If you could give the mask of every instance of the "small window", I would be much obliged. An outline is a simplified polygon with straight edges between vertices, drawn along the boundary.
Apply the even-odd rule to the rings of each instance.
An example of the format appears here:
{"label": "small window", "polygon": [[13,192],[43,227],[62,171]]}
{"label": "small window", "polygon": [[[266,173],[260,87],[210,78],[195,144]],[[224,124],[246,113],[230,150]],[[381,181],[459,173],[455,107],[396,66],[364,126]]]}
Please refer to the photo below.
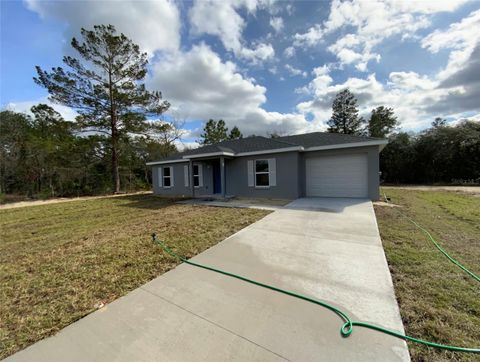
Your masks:
{"label": "small window", "polygon": [[172,167],[164,167],[163,170],[163,187],[172,187]]}
{"label": "small window", "polygon": [[256,160],[255,163],[255,185],[258,187],[266,187],[270,186],[269,164],[268,160]]}
{"label": "small window", "polygon": [[200,183],[199,166],[200,165],[193,165],[193,181],[194,187],[199,187]]}

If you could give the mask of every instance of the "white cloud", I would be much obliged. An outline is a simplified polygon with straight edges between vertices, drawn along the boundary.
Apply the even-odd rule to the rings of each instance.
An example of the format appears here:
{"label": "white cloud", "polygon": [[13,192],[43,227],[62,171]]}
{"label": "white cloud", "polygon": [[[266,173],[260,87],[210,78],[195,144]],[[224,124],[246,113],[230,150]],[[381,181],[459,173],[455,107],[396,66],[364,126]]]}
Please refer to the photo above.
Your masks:
{"label": "white cloud", "polygon": [[311,46],[315,45],[323,38],[324,32],[324,31],[321,26],[322,25],[316,25],[314,26],[309,28],[307,32],[302,34],[298,33],[297,32],[294,36],[294,46],[300,47],[305,45],[307,46]]}
{"label": "white cloud", "polygon": [[157,50],[175,50],[179,48],[180,40],[180,22],[178,9],[173,1],[165,0],[146,1],[124,0],[102,1],[57,1],[25,0],[29,9],[36,12],[43,18],[52,18],[66,24],[66,39],[68,43],[73,36],[78,36],[81,27],[90,28],[99,24],[114,24],[118,31],[122,32],[129,37],[136,43],[140,45],[141,49],[151,54]]}
{"label": "white cloud", "polygon": [[448,63],[444,70],[439,75],[440,78],[445,79],[465,67],[478,43],[480,43],[480,9],[473,12],[459,22],[451,24],[447,30],[437,30],[422,39],[421,44],[423,48],[425,48],[434,54],[443,49],[451,49]]}
{"label": "white cloud", "polygon": [[[313,46],[324,40],[328,36],[339,35],[334,43],[328,47],[329,51],[337,56],[342,64],[354,64],[359,71],[367,71],[367,65],[370,60],[380,61],[380,55],[373,49],[389,37],[400,36],[402,40],[410,37],[414,37],[417,31],[430,26],[430,16],[438,12],[453,11],[468,0],[448,1],[399,1],[393,0],[385,1],[381,0],[367,1],[356,0],[350,1],[344,1],[334,0],[331,5],[330,12],[328,19],[322,23],[309,28],[304,34],[298,33],[294,35],[294,45],[298,47],[308,47]],[[353,30],[345,34],[341,30],[350,30],[353,26]]]}
{"label": "white cloud", "polygon": [[463,49],[469,46],[475,45],[480,37],[480,33],[479,29],[480,25],[480,10],[478,10],[473,12],[467,17],[461,20],[460,22],[451,24],[447,30],[437,30],[422,39],[421,46],[436,54],[439,50],[447,48],[454,49]]}
{"label": "white cloud", "polygon": [[290,58],[294,56],[295,54],[295,48],[292,46],[288,47],[284,50],[284,55],[286,58]]}
{"label": "white cloud", "polygon": [[254,79],[247,79],[240,74],[235,64],[229,61],[223,62],[217,54],[204,44],[194,46],[188,53],[179,53],[161,58],[154,66],[152,78],[147,81],[150,89],[160,89],[166,99],[175,105],[175,111],[181,118],[205,120],[211,118],[218,119],[223,118],[229,127],[237,125],[244,134],[264,134],[272,129],[289,131],[289,132],[301,130],[308,126],[308,123],[301,114],[287,114],[266,111],[261,107],[266,101],[266,88],[255,83]]}
{"label": "white cloud", "polygon": [[241,8],[246,8],[247,12],[254,13],[261,2],[254,0],[240,0],[236,1],[232,0],[217,1],[213,0],[196,0],[189,12],[190,21],[192,28],[192,32],[197,35],[206,34],[218,36],[227,50],[233,52],[236,56],[254,62],[264,61],[273,58],[275,53],[271,44],[258,43],[253,49],[245,46],[242,37],[242,33],[246,24],[244,18],[236,11]]}
{"label": "white cloud", "polygon": [[49,105],[59,113],[60,113],[65,120],[70,121],[74,121],[76,116],[79,114],[69,107],[53,103],[48,100],[47,97],[44,97],[36,100],[16,102],[10,102],[6,105],[6,109],[27,114],[32,115],[31,108],[33,106],[41,103]]}
{"label": "white cloud", "polygon": [[280,17],[274,17],[270,19],[270,26],[274,29],[276,33],[278,33],[283,29],[284,25],[283,19]]}
{"label": "white cloud", "polygon": [[325,125],[331,115],[331,105],[336,94],[345,88],[349,88],[357,98],[361,116],[368,118],[372,109],[382,105],[392,107],[401,122],[401,126],[405,129],[418,129],[429,125],[434,118],[439,115],[447,117],[453,113],[438,113],[430,109],[431,105],[440,103],[444,97],[449,94],[449,90],[438,88],[439,82],[413,72],[390,72],[388,83],[384,84],[378,81],[374,73],[370,74],[365,78],[350,77],[344,82],[335,84],[329,75],[326,67],[314,69],[315,78],[302,90],[310,92],[311,99],[297,105],[298,111],[305,114],[311,114],[314,118],[314,124]]}
{"label": "white cloud", "polygon": [[307,72],[303,71],[300,69],[294,67],[289,64],[286,64],[285,67],[290,74],[294,76],[296,76],[300,75],[305,78],[308,75]]}

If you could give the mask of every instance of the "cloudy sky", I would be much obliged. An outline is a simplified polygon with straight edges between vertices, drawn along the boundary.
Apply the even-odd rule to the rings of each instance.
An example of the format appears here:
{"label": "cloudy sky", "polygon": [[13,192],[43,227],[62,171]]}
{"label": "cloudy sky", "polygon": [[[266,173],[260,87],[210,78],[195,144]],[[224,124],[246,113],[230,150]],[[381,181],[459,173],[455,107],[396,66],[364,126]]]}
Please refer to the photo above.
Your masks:
{"label": "cloudy sky", "polygon": [[[480,1],[323,1],[228,0],[183,2],[177,1],[66,1],[21,0],[15,1],[1,1],[1,106],[26,111],[31,105],[47,101],[47,93],[32,82],[35,64],[45,68],[61,65],[61,58],[69,49],[69,40],[78,34],[81,27],[91,27],[95,24],[112,24],[140,45],[150,56],[150,69],[146,83],[150,89],[162,91],[165,98],[172,104],[171,112],[177,119],[186,120],[186,143],[197,139],[204,120],[223,118],[230,127],[237,125],[244,134],[295,133],[325,129],[325,122],[330,118],[332,99],[337,92],[347,87],[357,96],[362,115],[367,116],[373,107],[381,105],[393,107],[404,130],[420,130],[428,126],[435,117],[440,116],[452,121],[467,117],[480,120]],[[70,119],[75,113],[66,107],[54,106]]]}

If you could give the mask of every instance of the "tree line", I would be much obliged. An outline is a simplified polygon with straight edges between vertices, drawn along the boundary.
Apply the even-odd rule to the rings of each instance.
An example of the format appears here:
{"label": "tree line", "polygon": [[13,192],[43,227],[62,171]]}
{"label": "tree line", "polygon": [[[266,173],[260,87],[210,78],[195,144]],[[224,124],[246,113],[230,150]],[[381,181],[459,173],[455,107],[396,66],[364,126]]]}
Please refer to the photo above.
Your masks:
{"label": "tree line", "polygon": [[359,116],[357,100],[351,91],[345,89],[337,94],[332,105],[332,116],[328,123],[328,131],[340,133],[384,138],[388,138],[389,142],[380,154],[381,180],[387,183],[408,183],[429,184],[433,183],[480,184],[480,122],[464,120],[455,125],[449,126],[445,119],[437,118],[433,121],[430,128],[417,133],[398,132],[399,123],[392,108],[381,106],[372,110],[370,118],[366,120]]}
{"label": "tree line", "polygon": [[389,135],[389,143],[380,154],[380,168],[382,172],[381,178],[385,183],[442,184],[480,184],[480,122],[464,120],[453,126],[448,126],[440,117],[432,123],[432,127],[419,133],[412,133],[400,132]]}
{"label": "tree line", "polygon": [[[4,109],[0,114],[0,194],[18,194],[39,197],[74,196],[100,194],[108,193],[112,189],[111,166],[111,143],[107,135],[100,133],[85,134],[77,122],[67,121],[49,105],[39,104],[31,108],[32,116]],[[164,122],[162,131],[153,136],[134,136],[123,134],[117,141],[118,175],[124,191],[131,191],[148,188],[151,183],[151,176],[147,161],[164,157],[176,151],[175,141],[179,136],[178,130],[170,123]]]}

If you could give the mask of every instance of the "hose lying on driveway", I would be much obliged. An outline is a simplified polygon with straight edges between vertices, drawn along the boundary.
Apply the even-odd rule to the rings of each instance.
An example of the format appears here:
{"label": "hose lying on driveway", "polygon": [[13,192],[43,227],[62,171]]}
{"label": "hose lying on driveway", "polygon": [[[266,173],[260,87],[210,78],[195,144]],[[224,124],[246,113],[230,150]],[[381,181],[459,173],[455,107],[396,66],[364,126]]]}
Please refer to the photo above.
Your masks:
{"label": "hose lying on driveway", "polygon": [[156,234],[153,232],[152,237],[153,242],[157,243],[166,253],[180,261],[190,265],[208,270],[234,278],[293,297],[321,306],[330,310],[338,315],[344,322],[340,330],[342,337],[348,337],[353,331],[354,326],[362,327],[388,334],[401,339],[433,347],[456,352],[476,353],[480,353],[480,348],[469,348],[445,345],[427,341],[408,336],[387,328],[364,322],[354,321],[343,311],[323,301],[304,295],[260,282],[232,273],[206,265],[191,261],[175,253],[166,245],[156,238]]}

